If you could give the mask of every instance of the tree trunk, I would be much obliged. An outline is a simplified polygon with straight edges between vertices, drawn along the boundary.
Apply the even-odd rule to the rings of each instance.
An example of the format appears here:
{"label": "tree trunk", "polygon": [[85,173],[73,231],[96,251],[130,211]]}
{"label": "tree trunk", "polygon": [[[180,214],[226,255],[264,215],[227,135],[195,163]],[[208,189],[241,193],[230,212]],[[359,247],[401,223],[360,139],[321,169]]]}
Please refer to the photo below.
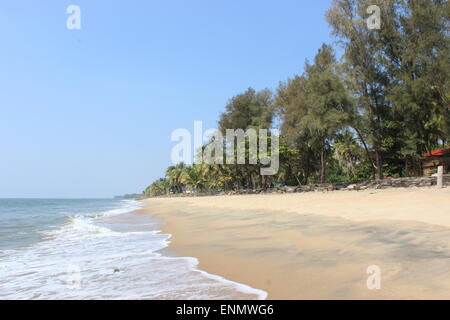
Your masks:
{"label": "tree trunk", "polygon": [[298,186],[301,186],[302,184],[300,180],[297,175],[298,174],[294,174],[294,176],[298,184]]}
{"label": "tree trunk", "polygon": [[383,165],[382,160],[381,153],[377,145],[376,147],[375,145],[376,168],[376,178],[380,180],[382,180],[384,179],[383,172]]}
{"label": "tree trunk", "polygon": [[370,154],[368,147],[362,134],[359,129],[358,129],[355,127],[352,128],[357,132],[357,134],[360,140],[363,145],[368,160],[372,165],[375,169],[376,166]]}
{"label": "tree trunk", "polygon": [[321,157],[320,162],[321,160],[320,178],[320,184],[323,184],[324,182],[324,178],[325,174],[324,171],[325,171],[324,164],[324,147],[322,147],[321,153]]}

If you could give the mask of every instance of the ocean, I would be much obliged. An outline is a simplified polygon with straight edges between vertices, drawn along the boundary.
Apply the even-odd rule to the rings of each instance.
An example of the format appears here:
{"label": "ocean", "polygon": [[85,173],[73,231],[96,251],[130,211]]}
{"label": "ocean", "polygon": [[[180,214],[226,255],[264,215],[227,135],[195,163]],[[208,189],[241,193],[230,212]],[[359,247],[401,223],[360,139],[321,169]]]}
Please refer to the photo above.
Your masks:
{"label": "ocean", "polygon": [[140,215],[134,212],[142,207],[138,201],[109,199],[98,200],[0,199],[0,299],[171,299],[266,299],[266,292],[210,274],[198,269],[198,260],[191,257],[181,257],[168,250],[171,235],[163,234],[160,230],[162,223],[149,215]]}

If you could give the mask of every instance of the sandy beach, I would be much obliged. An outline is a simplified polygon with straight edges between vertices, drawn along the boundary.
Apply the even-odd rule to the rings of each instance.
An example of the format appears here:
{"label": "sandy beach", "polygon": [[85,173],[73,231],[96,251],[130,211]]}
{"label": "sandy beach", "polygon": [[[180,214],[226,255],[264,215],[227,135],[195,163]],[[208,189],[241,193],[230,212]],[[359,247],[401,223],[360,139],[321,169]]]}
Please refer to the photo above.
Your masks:
{"label": "sandy beach", "polygon": [[[170,249],[177,255],[199,258],[199,269],[269,292],[268,299],[450,299],[450,189],[416,188],[318,193],[229,196],[186,198],[159,198],[144,200],[145,206],[139,214],[151,214],[164,222],[163,232],[172,234]],[[367,289],[367,268],[372,265],[380,266],[381,272],[381,290],[371,290]]]}

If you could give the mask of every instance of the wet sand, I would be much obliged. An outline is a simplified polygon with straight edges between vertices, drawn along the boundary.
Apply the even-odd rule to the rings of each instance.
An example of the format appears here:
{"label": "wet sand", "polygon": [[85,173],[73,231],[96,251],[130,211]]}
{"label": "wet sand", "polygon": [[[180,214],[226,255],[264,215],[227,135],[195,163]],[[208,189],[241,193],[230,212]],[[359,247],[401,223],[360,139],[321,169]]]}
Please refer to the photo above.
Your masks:
{"label": "wet sand", "polygon": [[[140,213],[153,215],[166,223],[162,230],[173,235],[169,249],[182,256],[197,257],[200,262],[199,269],[269,292],[269,299],[450,299],[450,189],[421,188],[417,189],[398,189],[319,193],[230,196],[187,198],[165,198],[144,200],[145,207]],[[381,272],[381,290],[371,290],[367,289],[367,268],[372,265],[380,266]]]}

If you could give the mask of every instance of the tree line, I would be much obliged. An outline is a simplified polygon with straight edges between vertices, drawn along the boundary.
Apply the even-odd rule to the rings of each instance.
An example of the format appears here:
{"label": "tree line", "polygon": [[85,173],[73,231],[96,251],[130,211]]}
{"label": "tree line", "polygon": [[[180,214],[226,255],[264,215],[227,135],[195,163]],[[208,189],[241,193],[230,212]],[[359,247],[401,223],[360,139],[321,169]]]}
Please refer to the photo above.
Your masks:
{"label": "tree line", "polygon": [[[143,193],[148,197],[188,191],[197,192],[224,191],[246,188],[265,188],[278,184],[297,185],[382,179],[388,175],[395,177],[422,175],[421,154],[450,145],[450,6],[447,0],[335,0],[326,15],[338,47],[343,50],[342,57],[336,58],[336,47],[323,43],[312,62],[306,61],[304,72],[281,82],[276,90],[257,91],[251,88],[230,99],[218,121],[219,129],[224,132],[228,129],[262,129],[278,127],[281,133],[279,154],[280,170],[276,176],[261,176],[257,165],[202,164],[186,165],[182,163],[168,168],[165,177],[151,184]],[[367,7],[377,5],[381,10],[381,28],[373,30],[367,27]]]}

